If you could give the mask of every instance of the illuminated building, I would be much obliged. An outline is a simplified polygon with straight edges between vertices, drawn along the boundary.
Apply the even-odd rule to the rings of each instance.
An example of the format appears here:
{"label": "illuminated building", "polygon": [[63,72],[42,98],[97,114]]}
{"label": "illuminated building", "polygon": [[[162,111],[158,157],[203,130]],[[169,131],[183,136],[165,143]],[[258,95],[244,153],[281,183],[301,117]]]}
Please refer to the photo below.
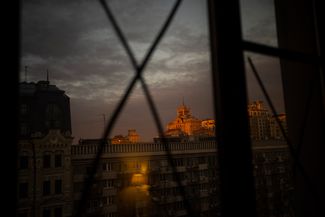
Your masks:
{"label": "illuminated building", "polygon": [[135,143],[140,142],[140,137],[137,133],[135,129],[129,129],[128,132],[128,139],[131,143]]}
{"label": "illuminated building", "polygon": [[215,129],[215,120],[211,119],[206,119],[201,121],[201,126],[206,129],[213,130]]}
{"label": "illuminated building", "polygon": [[128,134],[127,136],[119,135],[114,136],[111,140],[111,144],[118,144],[135,143],[140,142],[140,137],[136,131],[135,129],[130,129],[128,130]]}
{"label": "illuminated building", "polygon": [[[248,105],[248,111],[250,126],[250,134],[252,139],[255,140],[260,140],[279,139],[283,139],[283,136],[278,125],[276,121],[276,117],[270,115],[269,111],[266,109],[262,101],[255,101]],[[283,112],[282,114],[278,114],[277,117],[280,121],[285,130],[285,132],[287,131],[286,116]]]}
{"label": "illuminated building", "polygon": [[[284,139],[283,135],[282,134],[279,126],[276,120],[276,117],[272,116],[270,119],[270,134],[271,138],[276,139]],[[278,114],[277,117],[279,120],[285,131],[286,134],[287,132],[287,127],[286,114],[282,113],[280,114]]]}
{"label": "illuminated building", "polygon": [[200,120],[195,117],[191,114],[190,108],[186,106],[183,101],[183,103],[177,109],[177,115],[175,119],[169,123],[168,124],[166,128],[165,135],[167,137],[183,137],[210,136],[214,136],[214,132],[215,124],[214,120],[210,119]]}
{"label": "illuminated building", "polygon": [[268,111],[264,106],[263,102],[261,101],[255,101],[248,105],[248,111],[250,126],[250,134],[252,139],[255,140],[266,140],[270,138],[270,116]]}

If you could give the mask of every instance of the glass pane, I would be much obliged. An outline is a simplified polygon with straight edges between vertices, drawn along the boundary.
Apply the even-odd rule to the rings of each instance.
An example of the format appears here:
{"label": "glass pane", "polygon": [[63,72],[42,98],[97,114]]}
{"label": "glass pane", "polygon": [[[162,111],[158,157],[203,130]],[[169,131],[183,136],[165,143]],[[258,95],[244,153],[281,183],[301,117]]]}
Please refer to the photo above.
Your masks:
{"label": "glass pane", "polygon": [[[114,125],[105,143],[91,189],[86,201],[84,213],[88,216],[183,216],[188,215],[186,200],[197,216],[219,216],[220,212],[218,166],[216,157],[215,122],[213,108],[208,29],[206,1],[184,1],[145,69],[143,76],[157,109],[162,125],[162,134],[158,130],[140,83],[136,84]],[[38,186],[33,186],[33,192],[40,201],[33,201],[18,208],[19,213],[25,210],[33,211],[29,204],[41,202],[45,194],[50,209],[46,209],[43,215],[71,216],[78,208],[88,176],[92,174],[94,161],[102,135],[117,105],[135,74],[131,63],[100,3],[93,1],[22,1],[20,93],[21,105],[21,124],[24,134],[19,141],[19,148],[31,154],[30,167],[23,173],[19,174],[19,180],[27,179],[34,174],[35,168],[42,168],[36,175],[38,180],[45,180]],[[121,1],[107,1],[138,62],[142,61],[147,51],[166,19],[175,1],[171,0],[167,1]],[[167,158],[162,136],[167,138],[173,159]],[[185,192],[185,197],[178,184],[173,174],[177,174]],[[72,177],[71,182],[65,179],[57,180],[61,177]],[[171,168],[174,164],[176,172]],[[71,197],[71,201],[64,200]]]}
{"label": "glass pane", "polygon": [[276,23],[275,12],[274,0],[241,0],[240,3],[242,30],[243,39],[249,41],[276,47],[278,46],[277,35]]}
{"label": "glass pane", "polygon": [[[286,113],[283,96],[283,92],[280,65],[279,59],[245,52],[245,58],[250,57],[255,67],[258,74],[262,81],[275,109],[275,115],[272,111],[266,99],[248,61],[246,61],[246,72],[249,101],[248,107],[248,111],[250,127],[250,133],[252,144],[254,172],[256,195],[257,212],[258,216],[263,216],[267,217],[274,216],[294,216],[293,209],[293,194],[294,190],[292,157],[286,140],[288,130]],[[285,131],[285,137],[282,133],[279,122]]]}

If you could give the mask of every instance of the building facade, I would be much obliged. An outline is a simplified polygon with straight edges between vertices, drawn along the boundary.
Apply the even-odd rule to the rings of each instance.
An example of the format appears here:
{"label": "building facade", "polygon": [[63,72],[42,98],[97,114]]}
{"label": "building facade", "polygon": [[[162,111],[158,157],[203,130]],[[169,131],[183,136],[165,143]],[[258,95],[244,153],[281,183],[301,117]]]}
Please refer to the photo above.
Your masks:
{"label": "building facade", "polygon": [[[217,147],[215,137],[211,140],[182,140],[167,143],[172,155],[172,162],[176,169],[175,174],[166,154],[165,145],[159,141],[152,143],[139,143],[139,136],[135,130],[129,130],[128,136],[120,138],[118,142],[108,139],[104,147],[104,152],[100,159],[99,165],[87,204],[85,216],[113,217],[122,216],[135,216],[140,217],[159,216],[188,216],[185,200],[190,205],[192,214],[196,216],[220,216],[220,181],[218,172]],[[18,203],[17,216],[22,217],[68,217],[73,216],[84,189],[84,184],[92,167],[100,143],[98,139],[90,139],[80,140],[78,144],[72,145],[69,97],[61,90],[47,81],[41,81],[37,83],[20,83],[20,136],[18,142],[18,179],[17,186],[18,192],[17,199]],[[273,217],[281,217],[292,216],[290,212],[290,206],[292,188],[291,175],[291,163],[289,153],[284,142],[278,138],[277,140],[253,140],[253,158],[257,200],[257,208],[258,216]],[[175,138],[179,138],[183,135],[188,136],[201,136],[208,138],[206,132],[214,132],[215,122],[210,119],[200,120],[193,117],[189,109],[183,104],[177,110],[177,118],[167,125],[166,135]],[[264,118],[268,116],[262,106],[258,105],[252,110],[252,116],[256,115]],[[184,190],[185,198],[182,193],[182,189],[175,180],[177,175]],[[262,110],[259,114],[256,109]],[[172,134],[176,131],[182,133]]]}
{"label": "building facade", "polygon": [[183,104],[178,107],[177,110],[177,114],[176,118],[167,125],[165,133],[165,137],[183,137],[204,136],[214,136],[215,132],[214,130],[215,126],[215,121],[211,119],[200,120],[192,115],[190,108],[186,106],[183,101]]}
{"label": "building facade", "polygon": [[265,140],[280,139],[284,139],[283,135],[277,122],[276,119],[278,119],[283,127],[285,131],[286,134],[287,132],[286,115],[285,113],[277,114],[276,116],[270,115],[269,111],[268,110],[264,105],[265,104],[261,101],[254,101],[248,105],[248,111],[250,127],[250,135],[252,140]]}
{"label": "building facade", "polygon": [[287,127],[286,114],[282,113],[280,115],[279,113],[276,117],[272,116],[270,120],[270,134],[271,138],[278,139],[284,139],[283,135],[280,129],[280,127],[276,120],[277,119],[278,119],[284,130],[287,135],[288,131],[287,133]]}
{"label": "building facade", "polygon": [[252,139],[255,140],[265,140],[270,139],[270,116],[268,111],[264,106],[263,102],[261,101],[256,101],[248,105],[248,111],[250,127],[250,134]]}
{"label": "building facade", "polygon": [[[92,191],[92,196],[88,201],[88,216],[185,216],[187,215],[184,205],[184,199],[181,194],[180,189],[174,179],[172,170],[166,156],[164,146],[159,143],[137,143],[131,144],[109,145],[105,146],[100,165]],[[178,174],[185,189],[186,194],[186,198],[192,206],[194,211],[201,214],[201,216],[215,216],[219,209],[217,167],[215,142],[201,142],[199,143],[179,143],[169,144],[173,156],[173,160]],[[72,146],[73,185],[74,187],[74,203],[77,204],[82,192],[82,186],[92,161],[98,149],[98,143],[84,145],[83,143]]]}
{"label": "building facade", "polygon": [[50,85],[49,81],[40,81],[37,83],[28,83],[24,82],[19,84],[20,102],[20,108],[19,121],[20,129],[17,146],[18,150],[17,159],[18,163],[17,186],[18,191],[17,200],[17,216],[26,217],[36,216],[37,217],[56,217],[71,216],[72,210],[71,177],[71,146],[72,142],[69,97],[61,90],[54,85]]}
{"label": "building facade", "polygon": [[[180,193],[180,188],[175,181],[171,167],[166,156],[164,146],[160,143],[136,143],[134,144],[106,145],[101,160],[92,189],[92,193],[87,205],[87,216],[188,216],[184,203],[184,199]],[[196,216],[220,216],[219,181],[216,142],[212,141],[202,142],[168,143],[176,169],[186,193],[186,198],[189,202]],[[292,216],[291,209],[291,195],[293,190],[291,176],[291,160],[285,143],[280,140],[271,140],[267,141],[254,141],[253,146],[253,156],[255,183],[257,199],[257,210],[258,216],[273,217],[280,217]],[[82,191],[85,178],[98,149],[98,143],[88,144],[72,145],[72,154],[74,205],[78,204]]]}
{"label": "building facade", "polygon": [[119,135],[114,136],[110,141],[111,144],[123,144],[132,143],[136,143],[140,142],[140,137],[138,133],[137,133],[135,129],[130,129],[128,130],[128,134],[127,136]]}

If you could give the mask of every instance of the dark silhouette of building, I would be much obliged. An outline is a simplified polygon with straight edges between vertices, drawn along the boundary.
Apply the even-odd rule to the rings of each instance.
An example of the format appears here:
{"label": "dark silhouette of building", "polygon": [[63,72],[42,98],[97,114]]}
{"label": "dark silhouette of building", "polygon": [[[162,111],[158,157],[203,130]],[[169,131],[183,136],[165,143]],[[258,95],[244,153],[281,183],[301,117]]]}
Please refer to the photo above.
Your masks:
{"label": "dark silhouette of building", "polygon": [[20,111],[19,119],[20,117],[20,138],[27,138],[35,134],[46,135],[50,129],[59,129],[63,134],[71,135],[71,127],[70,106],[69,97],[65,93],[65,91],[61,90],[57,87],[55,85],[51,85],[49,81],[39,81],[36,83],[32,82],[28,83],[27,82],[23,82],[19,84]]}
{"label": "dark silhouette of building", "polygon": [[70,163],[72,138],[71,135],[71,127],[69,97],[61,90],[54,85],[50,85],[49,81],[40,81],[36,83],[33,82],[29,83],[23,82],[19,84],[19,98],[20,102],[19,117],[19,125],[20,129],[17,144],[17,212],[17,216],[37,216],[48,217],[53,216],[58,217],[67,216],[71,216],[72,211],[71,184],[71,165]]}

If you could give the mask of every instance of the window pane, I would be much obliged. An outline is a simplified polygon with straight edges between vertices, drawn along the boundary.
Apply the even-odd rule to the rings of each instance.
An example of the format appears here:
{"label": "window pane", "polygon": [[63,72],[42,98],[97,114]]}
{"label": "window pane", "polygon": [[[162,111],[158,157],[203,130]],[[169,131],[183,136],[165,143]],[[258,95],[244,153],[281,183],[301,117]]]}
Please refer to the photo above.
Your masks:
{"label": "window pane", "polygon": [[58,207],[54,209],[54,217],[62,217],[63,216],[62,213],[62,207]]}
{"label": "window pane", "polygon": [[29,164],[29,162],[28,164],[29,160],[28,156],[20,156],[20,162],[19,160],[20,169],[27,169]]}
{"label": "window pane", "polygon": [[50,168],[51,166],[51,155],[49,154],[45,154],[43,157],[43,168]]}
{"label": "window pane", "polygon": [[242,33],[244,40],[250,41],[276,47],[278,46],[277,33],[275,12],[274,1],[272,0],[240,0],[241,12]]}
{"label": "window pane", "polygon": [[56,154],[55,157],[55,167],[62,167],[62,154]]}
{"label": "window pane", "polygon": [[55,180],[55,194],[61,194],[62,192],[62,180]]}
{"label": "window pane", "polygon": [[43,184],[43,196],[45,196],[50,195],[51,191],[51,185],[50,181],[44,181]]}
{"label": "window pane", "polygon": [[28,183],[20,183],[19,186],[19,198],[27,198],[28,196]]}
{"label": "window pane", "polygon": [[21,104],[20,107],[20,114],[22,115],[26,115],[28,111],[28,105],[26,104]]}
{"label": "window pane", "polygon": [[[181,216],[186,214],[182,192],[173,174],[171,164],[175,164],[177,173],[188,197],[189,202],[196,212],[202,211],[202,215],[213,215],[219,212],[218,189],[219,185],[216,159],[215,126],[211,80],[209,39],[206,1],[187,0],[183,2],[174,20],[150,60],[143,75],[161,117],[163,132],[159,133],[146,98],[139,83],[135,87],[106,142],[111,144],[104,147],[104,154],[100,162],[88,201],[89,205],[89,216],[121,216],[125,213],[137,214],[137,216]],[[73,207],[77,206],[84,189],[84,182],[92,169],[92,164],[98,150],[98,142],[117,104],[135,73],[101,5],[94,1],[68,2],[44,2],[30,3],[26,0],[23,4],[23,38],[22,65],[26,65],[34,72],[27,74],[26,89],[31,88],[44,88],[47,92],[55,88],[54,84],[70,98],[72,118],[73,145],[66,147],[71,155],[70,162],[66,161],[64,155],[58,155],[55,149],[61,149],[66,144],[56,144],[55,139],[47,141],[41,148],[51,146],[51,155],[45,153],[41,165],[45,168],[60,167],[72,167],[64,171],[57,169],[45,169],[41,175],[50,176],[54,182],[54,194],[62,194],[62,181],[53,179],[57,177],[71,177],[71,182],[64,185],[74,187],[66,191],[71,194]],[[171,10],[175,1],[118,1],[107,1],[110,6],[135,55],[137,61],[141,61]],[[44,126],[55,128],[63,123],[63,117],[69,113],[61,108],[54,98],[49,97],[45,107]],[[167,134],[174,159],[169,162],[165,148],[161,143],[163,134]],[[53,67],[54,74],[49,73],[49,80],[40,82],[41,86],[31,84],[45,77],[41,72],[43,67]],[[49,180],[43,183],[43,194],[48,196],[52,192]],[[41,40],[35,40],[34,33],[38,31]],[[25,71],[21,70],[22,78]],[[41,133],[46,137],[47,132]]]}
{"label": "window pane", "polygon": [[28,211],[25,212],[19,213],[18,212],[18,217],[28,217]]}
{"label": "window pane", "polygon": [[43,209],[43,215],[41,216],[46,217],[51,217],[51,210],[47,208]]}
{"label": "window pane", "polygon": [[[262,81],[276,111],[274,114],[253,73],[251,66],[246,61],[247,82],[249,97],[248,111],[250,127],[250,132],[252,143],[252,153],[254,169],[256,198],[257,212],[259,216],[271,217],[272,216],[289,216],[293,215],[293,199],[292,195],[294,190],[292,164],[292,159],[285,136],[287,136],[287,123],[286,112],[284,104],[282,82],[279,59],[246,52],[245,57],[250,56],[253,62],[257,72]],[[282,134],[278,121],[280,122],[281,126],[284,130],[285,135]]]}

